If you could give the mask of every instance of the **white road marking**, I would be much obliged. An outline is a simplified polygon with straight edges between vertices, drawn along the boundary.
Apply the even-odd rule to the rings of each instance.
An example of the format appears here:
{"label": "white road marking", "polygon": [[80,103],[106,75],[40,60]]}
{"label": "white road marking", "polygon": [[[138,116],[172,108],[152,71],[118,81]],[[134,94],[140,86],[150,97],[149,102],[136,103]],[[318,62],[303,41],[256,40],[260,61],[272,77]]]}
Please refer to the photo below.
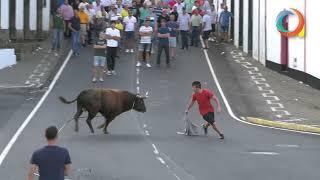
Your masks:
{"label": "white road marking", "polygon": [[145,130],[145,134],[148,136],[150,136],[150,134],[148,130]]}
{"label": "white road marking", "polygon": [[154,153],[158,155],[159,153],[158,149],[157,148],[153,143],[152,145],[154,149]]}
{"label": "white road marking", "polygon": [[[242,123],[254,126],[267,128],[271,129],[275,129],[284,131],[293,132],[304,134],[315,135],[320,136],[320,134],[316,133],[305,132],[299,131],[291,130],[280,128],[273,127],[261,125],[256,124],[248,122],[239,118],[234,114],[226,97],[222,89],[219,81],[216,75],[209,57],[206,49],[203,50],[208,66],[210,71],[213,79],[218,90],[226,107],[229,114],[233,119]],[[204,44],[202,38],[200,38],[203,48],[204,46]]]}
{"label": "white road marking", "polygon": [[162,159],[164,158],[158,157],[157,158],[161,163],[165,165],[167,163]]}
{"label": "white road marking", "polygon": [[0,166],[1,166],[5,158],[14,144],[18,138],[22,133],[25,128],[28,124],[39,109],[48,96],[52,90],[57,81],[61,75],[64,69],[69,61],[72,54],[72,51],[70,51],[67,57],[57,73],[54,78],[45,94],[44,94],[40,100],[31,112],[18,129],[14,135],[1,153],[0,156]]}
{"label": "white road marking", "polygon": [[275,146],[277,147],[281,147],[294,148],[299,148],[299,145],[295,145],[285,144],[279,144]]}
{"label": "white road marking", "polygon": [[179,177],[174,173],[172,174],[179,180],[181,180],[180,177]]}
{"label": "white road marking", "polygon": [[271,156],[279,155],[279,153],[273,152],[250,152],[250,154],[259,155],[273,155]]}

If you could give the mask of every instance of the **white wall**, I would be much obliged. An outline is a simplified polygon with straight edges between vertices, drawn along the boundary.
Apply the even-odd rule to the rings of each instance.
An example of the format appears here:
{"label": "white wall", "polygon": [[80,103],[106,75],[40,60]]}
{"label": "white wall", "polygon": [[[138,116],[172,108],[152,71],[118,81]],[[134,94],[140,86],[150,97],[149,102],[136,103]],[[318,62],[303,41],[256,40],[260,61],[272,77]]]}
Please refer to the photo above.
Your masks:
{"label": "white wall", "polygon": [[23,0],[16,0],[16,23],[15,21],[16,25],[16,29],[19,30],[23,30],[24,24],[24,20],[23,13],[24,15],[24,10],[23,8],[24,4]]}
{"label": "white wall", "polygon": [[259,29],[260,34],[259,38],[260,40],[259,44],[260,44],[259,48],[259,52],[260,58],[259,56],[259,60],[264,66],[266,63],[266,52],[267,54],[266,45],[266,39],[267,35],[266,28],[266,8],[265,4],[267,3],[267,0],[260,0],[260,31]]}
{"label": "white wall", "polygon": [[50,19],[50,0],[45,0],[46,2],[46,7],[43,8],[42,17],[42,27],[43,31],[49,31]]}
{"label": "white wall", "polygon": [[248,38],[249,40],[248,33],[249,16],[249,0],[242,0],[243,2],[243,51],[247,53],[248,53]]}
{"label": "white wall", "polygon": [[1,11],[0,9],[1,13],[0,16],[1,20],[0,29],[9,29],[9,0],[1,0]]}
{"label": "white wall", "polygon": [[239,17],[240,19],[239,14],[239,1],[241,0],[234,0],[234,7],[235,5],[234,10],[234,45],[237,47],[239,47]]}
{"label": "white wall", "polygon": [[[281,37],[279,32],[277,31],[276,24],[276,18],[279,13],[280,12],[285,9],[294,8],[298,9],[302,13],[304,14],[304,1],[280,0],[268,0],[267,3],[267,48],[268,60],[272,61],[276,63],[280,64]],[[289,47],[288,51],[289,55],[289,67],[297,70],[304,71],[304,39],[297,37],[290,37],[288,43]],[[295,28],[297,24],[297,18],[293,16],[289,16],[289,29],[291,30]],[[293,62],[296,57],[297,61],[297,67],[295,67]]]}
{"label": "white wall", "polygon": [[[289,40],[288,44],[289,46],[289,55],[288,60],[289,60],[288,64],[290,68],[298,70],[304,72],[304,65],[305,61],[304,54],[305,56],[304,47],[304,38],[296,37],[290,37]],[[289,3],[288,3],[286,7],[289,8],[295,8],[301,12],[302,14],[306,14],[304,12],[304,1],[300,0],[301,1],[292,1]],[[294,30],[297,26],[299,22],[298,18],[295,16],[289,16],[289,30]],[[295,63],[294,64],[294,59],[297,59],[297,62]]]}
{"label": "white wall", "polygon": [[260,18],[260,13],[259,4],[260,0],[253,0],[253,16],[252,21],[253,21],[252,38],[252,54],[253,58],[258,60],[259,58],[259,46],[260,40],[259,36],[260,32],[260,26],[259,22]]}
{"label": "white wall", "polygon": [[30,30],[36,30],[37,26],[37,13],[36,9],[37,5],[37,0],[30,0],[30,8],[29,13],[30,11],[29,18],[29,24]]}
{"label": "white wall", "polygon": [[253,40],[252,54],[253,58],[257,60],[261,63],[265,65],[265,18],[265,4],[266,0],[253,0],[253,38],[252,36]]}
{"label": "white wall", "polygon": [[320,46],[320,38],[319,34],[320,26],[320,21],[316,19],[319,17],[319,9],[320,1],[318,0],[307,0],[306,9],[306,14],[305,18],[306,22],[306,72],[311,75],[320,79],[320,60],[319,56]]}
{"label": "white wall", "polygon": [[267,17],[266,21],[267,31],[267,60],[280,64],[281,60],[280,54],[281,46],[281,38],[280,34],[277,30],[276,25],[276,20],[278,13],[284,9],[287,5],[288,4],[283,1],[289,1],[287,0],[267,0],[267,5],[266,9]]}

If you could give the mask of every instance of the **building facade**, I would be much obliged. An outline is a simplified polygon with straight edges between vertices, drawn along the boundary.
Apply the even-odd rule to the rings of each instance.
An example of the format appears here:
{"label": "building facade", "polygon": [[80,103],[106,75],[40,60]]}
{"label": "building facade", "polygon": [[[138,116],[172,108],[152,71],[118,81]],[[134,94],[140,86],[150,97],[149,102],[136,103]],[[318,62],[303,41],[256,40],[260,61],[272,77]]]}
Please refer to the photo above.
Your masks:
{"label": "building facade", "polygon": [[50,17],[50,10],[51,0],[0,0],[0,39],[3,40],[17,40],[15,41],[26,40],[41,39],[47,35],[49,31]]}
{"label": "building facade", "polygon": [[[299,1],[289,0],[226,0],[233,6],[234,20],[233,24],[234,28],[234,45],[238,47],[258,61],[267,67],[310,85],[320,90],[320,62],[317,56],[317,52],[320,48],[320,38],[319,34],[320,26],[320,21],[317,20],[317,9],[320,4],[320,0],[303,0]],[[281,11],[290,9],[291,8],[295,8],[304,16],[304,37],[286,37],[281,34],[276,27],[277,17]],[[298,17],[294,15],[290,15],[286,20],[286,24],[289,31],[293,31],[298,25],[299,21]]]}

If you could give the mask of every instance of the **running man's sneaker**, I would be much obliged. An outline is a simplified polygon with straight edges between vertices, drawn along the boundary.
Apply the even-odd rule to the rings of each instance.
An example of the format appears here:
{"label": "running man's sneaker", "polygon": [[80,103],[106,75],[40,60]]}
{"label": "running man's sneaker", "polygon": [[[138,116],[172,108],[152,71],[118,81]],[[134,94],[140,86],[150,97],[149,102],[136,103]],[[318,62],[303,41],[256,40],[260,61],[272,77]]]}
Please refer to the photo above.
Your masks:
{"label": "running man's sneaker", "polygon": [[100,82],[104,82],[104,79],[102,78],[99,79]]}
{"label": "running man's sneaker", "polygon": [[58,57],[60,55],[56,52],[55,51],[54,56]]}
{"label": "running man's sneaker", "polygon": [[140,67],[141,65],[141,63],[139,62],[137,62],[136,67]]}
{"label": "running man's sneaker", "polygon": [[145,65],[149,68],[151,68],[152,67],[150,63],[148,63]]}
{"label": "running man's sneaker", "polygon": [[125,52],[128,53],[129,53],[129,49],[126,49]]}
{"label": "running man's sneaker", "polygon": [[132,48],[130,52],[133,53],[134,53],[134,50]]}
{"label": "running man's sneaker", "polygon": [[109,76],[112,76],[113,75],[111,71],[107,71],[107,73],[105,73]]}
{"label": "running man's sneaker", "polygon": [[208,127],[204,124],[202,124],[202,127],[204,131],[204,134],[207,134],[208,132]]}
{"label": "running man's sneaker", "polygon": [[93,81],[94,83],[98,81],[97,80],[95,77],[92,79],[92,83]]}
{"label": "running man's sneaker", "polygon": [[113,69],[112,74],[115,75],[116,75],[116,73]]}
{"label": "running man's sneaker", "polygon": [[220,134],[220,139],[224,139],[224,137],[225,139],[224,134]]}

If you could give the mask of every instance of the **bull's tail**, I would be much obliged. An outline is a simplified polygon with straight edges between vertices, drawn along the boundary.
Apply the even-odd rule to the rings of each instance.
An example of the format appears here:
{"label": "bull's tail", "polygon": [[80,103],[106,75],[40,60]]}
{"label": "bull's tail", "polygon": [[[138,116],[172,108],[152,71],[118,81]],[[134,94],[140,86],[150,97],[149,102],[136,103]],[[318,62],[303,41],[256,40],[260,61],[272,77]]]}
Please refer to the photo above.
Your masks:
{"label": "bull's tail", "polygon": [[64,97],[60,96],[59,98],[62,103],[66,104],[70,104],[76,101],[77,99],[76,97],[74,100],[70,101],[66,100]]}
{"label": "bull's tail", "polygon": [[105,123],[104,123],[100,125],[96,128],[100,129],[105,128],[103,127],[107,124]]}

